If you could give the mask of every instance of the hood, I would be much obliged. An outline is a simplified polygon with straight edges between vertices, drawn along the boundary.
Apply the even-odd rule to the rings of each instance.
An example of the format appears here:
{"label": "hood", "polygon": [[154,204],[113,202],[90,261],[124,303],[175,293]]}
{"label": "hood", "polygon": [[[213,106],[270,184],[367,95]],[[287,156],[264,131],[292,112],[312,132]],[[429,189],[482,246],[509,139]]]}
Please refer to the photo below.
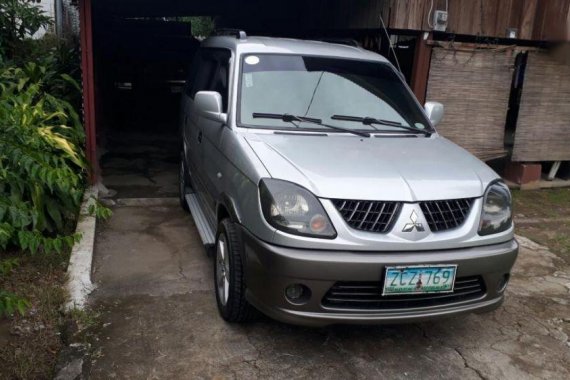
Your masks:
{"label": "hood", "polygon": [[498,177],[489,167],[466,151],[439,135],[433,135],[429,138],[419,137],[394,137],[388,136],[365,138],[350,135],[254,134],[246,133],[245,137],[249,144],[273,178],[285,180],[296,183],[308,189],[320,198],[332,198],[366,200],[394,200],[411,202],[425,200],[453,199],[482,196],[488,184]]}

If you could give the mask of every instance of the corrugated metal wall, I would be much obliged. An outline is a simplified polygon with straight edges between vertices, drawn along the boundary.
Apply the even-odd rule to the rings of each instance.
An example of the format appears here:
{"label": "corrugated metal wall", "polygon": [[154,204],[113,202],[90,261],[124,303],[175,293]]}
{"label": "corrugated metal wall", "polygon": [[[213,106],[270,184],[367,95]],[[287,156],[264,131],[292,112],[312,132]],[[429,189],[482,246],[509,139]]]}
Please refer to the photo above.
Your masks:
{"label": "corrugated metal wall", "polygon": [[79,19],[79,12],[77,0],[55,0],[58,11],[56,15],[56,29],[60,37],[69,38],[77,38],[80,32],[79,28],[80,24]]}
{"label": "corrugated metal wall", "polygon": [[443,103],[445,107],[445,115],[442,122],[437,128],[439,133],[463,147],[482,159],[496,158],[505,155],[504,142],[505,123],[512,77],[512,51],[503,49],[499,50],[482,49],[464,50],[456,50],[449,48],[437,47],[433,49],[430,69],[427,96],[427,101],[437,101]]}
{"label": "corrugated metal wall", "polygon": [[515,137],[513,156],[513,161],[563,161],[570,160],[570,66],[557,60],[550,54],[540,51],[530,51],[528,58]]}

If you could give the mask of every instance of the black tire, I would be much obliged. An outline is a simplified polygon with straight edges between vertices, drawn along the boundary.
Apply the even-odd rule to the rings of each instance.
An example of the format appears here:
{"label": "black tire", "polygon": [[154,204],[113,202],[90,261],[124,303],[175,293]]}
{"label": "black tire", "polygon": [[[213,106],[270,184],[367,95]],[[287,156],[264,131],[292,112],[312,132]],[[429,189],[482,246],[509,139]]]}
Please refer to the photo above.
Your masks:
{"label": "black tire", "polygon": [[[248,303],[245,297],[246,288],[244,272],[243,253],[242,245],[240,235],[236,225],[229,219],[224,219],[219,223],[216,239],[214,258],[214,287],[218,310],[223,319],[229,322],[237,323],[250,321],[256,318],[257,312],[255,308]],[[221,292],[217,274],[221,264],[218,253],[219,245],[221,239],[225,239],[227,249],[226,254],[228,259],[227,263],[229,267],[229,286],[225,303],[221,300],[224,296]]]}
{"label": "black tire", "polygon": [[188,205],[185,198],[186,193],[189,186],[188,179],[188,174],[185,165],[184,158],[184,154],[182,151],[180,155],[179,172],[179,200],[181,208],[186,212],[190,212]]}

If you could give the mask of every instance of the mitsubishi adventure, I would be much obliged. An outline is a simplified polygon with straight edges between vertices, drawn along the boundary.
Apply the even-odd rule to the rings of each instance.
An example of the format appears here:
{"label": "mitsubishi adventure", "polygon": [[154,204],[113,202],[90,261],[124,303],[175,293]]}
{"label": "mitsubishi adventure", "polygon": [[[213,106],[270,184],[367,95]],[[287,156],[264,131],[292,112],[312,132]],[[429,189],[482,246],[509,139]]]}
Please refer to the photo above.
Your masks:
{"label": "mitsubishi adventure", "polygon": [[469,153],[437,133],[436,126],[443,116],[443,105],[430,101],[422,108],[399,73],[384,57],[359,47],[325,42],[247,36],[239,31],[234,34],[211,37],[202,42],[191,66],[182,99],[181,122],[180,205],[191,213],[202,241],[214,255],[214,287],[219,313],[226,321],[239,322],[251,319],[257,311],[287,323],[318,326],[341,323],[403,323],[476,312],[490,311],[500,307],[519,248],[514,238],[510,190],[493,170]]}

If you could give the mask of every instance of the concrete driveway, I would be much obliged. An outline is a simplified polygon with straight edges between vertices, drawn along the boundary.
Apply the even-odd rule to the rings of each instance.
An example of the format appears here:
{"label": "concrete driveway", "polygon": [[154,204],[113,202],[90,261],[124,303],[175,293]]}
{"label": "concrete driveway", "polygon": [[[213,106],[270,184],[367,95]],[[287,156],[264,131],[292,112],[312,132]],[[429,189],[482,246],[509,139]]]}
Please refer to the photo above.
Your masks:
{"label": "concrete driveway", "polygon": [[245,325],[228,325],[217,315],[212,280],[212,262],[206,255],[190,216],[181,211],[173,199],[158,199],[148,205],[114,206],[111,220],[99,226],[96,241],[94,277],[99,288],[92,296],[92,305],[102,313],[90,374],[93,379],[262,378],[290,379],[295,378],[383,378],[524,379],[531,378],[570,379],[570,296],[570,269],[556,256],[544,248],[523,239],[520,255],[504,306],[495,312],[421,324],[388,326],[335,326],[318,329],[290,326],[263,318],[258,322]]}

